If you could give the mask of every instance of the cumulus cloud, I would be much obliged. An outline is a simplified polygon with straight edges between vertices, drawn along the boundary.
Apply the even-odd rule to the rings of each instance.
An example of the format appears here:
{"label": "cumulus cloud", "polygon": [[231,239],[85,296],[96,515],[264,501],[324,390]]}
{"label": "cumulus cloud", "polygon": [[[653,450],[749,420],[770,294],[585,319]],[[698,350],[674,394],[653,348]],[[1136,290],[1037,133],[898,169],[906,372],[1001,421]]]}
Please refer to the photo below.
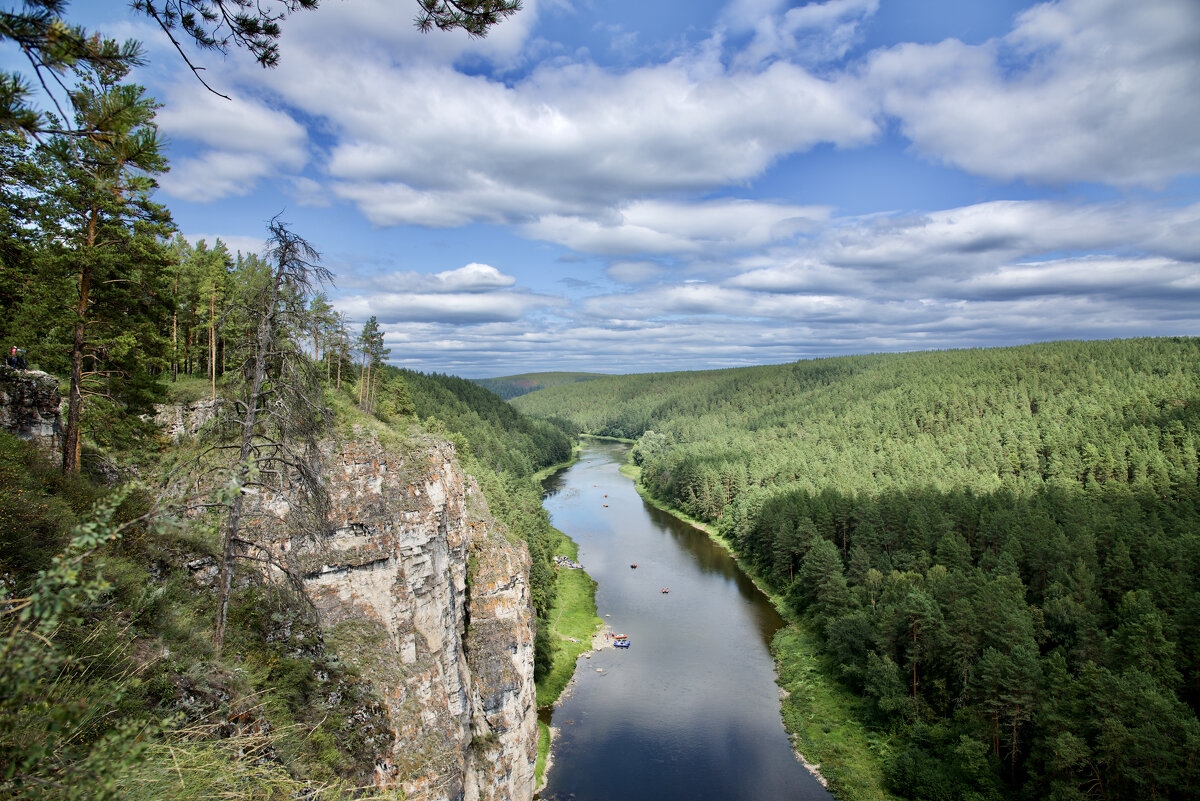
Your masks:
{"label": "cumulus cloud", "polygon": [[878,96],[883,110],[899,119],[904,134],[929,158],[993,178],[1056,182],[1095,181],[1122,186],[1162,186],[1179,175],[1200,173],[1200,91],[1200,4],[1177,0],[1146,0],[1135,5],[1122,0],[1065,0],[1037,5],[1021,14],[1008,36],[973,47],[951,39],[935,45],[906,44],[872,54],[863,79]]}
{"label": "cumulus cloud", "polygon": [[877,134],[877,125],[860,97],[791,63],[779,62],[755,72],[731,71],[721,63],[720,53],[702,49],[663,63],[618,72],[587,62],[545,64],[513,84],[435,64],[372,64],[325,58],[321,50],[299,55],[273,85],[291,104],[328,122],[337,135],[326,165],[342,196],[357,204],[375,224],[459,225],[467,221],[512,222],[549,214],[594,214],[630,198],[665,192],[705,192],[758,176],[780,156],[825,142],[848,146],[866,141]]}
{"label": "cumulus cloud", "polygon": [[[289,19],[280,69],[267,73],[243,62],[212,67],[242,91],[231,105],[190,84],[170,89],[159,121],[171,138],[188,147],[162,185],[173,195],[201,202],[246,192],[276,176],[300,204],[342,200],[376,226],[506,224],[523,237],[610,260],[601,276],[595,259],[564,255],[573,304],[532,290],[489,264],[472,264],[434,274],[402,272],[362,279],[338,305],[356,319],[379,316],[395,356],[415,365],[476,375],[532,369],[661,369],[759,363],[847,352],[1000,344],[1060,337],[1194,333],[1199,322],[1200,204],[1140,201],[1176,178],[1200,173],[1200,6],[1191,0],[1062,0],[1035,5],[1019,16],[1008,33],[985,43],[900,44],[846,62],[879,0],[830,0],[801,4],[772,0],[732,0],[719,31],[698,45],[663,47],[674,57],[614,68],[533,38],[539,7],[535,2],[480,43],[455,35],[420,36],[388,0],[355,0]],[[827,147],[851,150],[888,136],[904,136],[918,156],[989,179],[1065,185],[1093,181],[1125,189],[1122,202],[1008,200],[840,218],[819,205],[713,196],[755,193],[757,179],[791,154]]]}
{"label": "cumulus cloud", "polygon": [[402,292],[453,293],[457,292],[470,293],[488,292],[515,286],[516,278],[504,274],[494,267],[484,264],[472,263],[463,267],[432,274],[413,272],[393,273],[379,278],[375,281],[381,288]]}
{"label": "cumulus cloud", "polygon": [[632,202],[597,219],[583,216],[546,215],[521,227],[521,231],[530,238],[560,243],[578,251],[608,255],[654,254],[698,254],[760,247],[801,234],[814,232],[830,213],[829,208],[758,202],[741,199],[724,199],[689,204],[654,200]]}
{"label": "cumulus cloud", "polygon": [[516,279],[490,265],[472,263],[459,268],[431,274],[415,272],[395,272],[358,281],[370,288],[369,292],[342,297],[335,301],[335,306],[353,320],[364,320],[374,314],[381,323],[438,323],[459,325],[517,321],[536,310],[556,308],[564,303],[561,298],[532,292],[516,287]]}
{"label": "cumulus cloud", "polygon": [[301,169],[308,161],[308,130],[287,113],[263,102],[236,95],[229,99],[220,98],[195,83],[179,84],[169,92],[167,103],[156,117],[160,130],[173,140],[188,140],[199,148],[198,154],[175,158],[171,171],[159,179],[163,190],[174,197],[199,202],[208,202],[225,197],[249,194],[263,177]]}
{"label": "cumulus cloud", "polygon": [[[588,298],[580,307],[583,319],[621,331],[633,326],[680,325],[688,327],[718,326],[717,330],[757,331],[764,326],[797,346],[797,357],[855,351],[987,345],[1073,336],[1104,337],[1187,332],[1199,322],[1200,277],[1195,250],[1186,259],[1200,205],[1173,209],[1128,203],[1091,206],[1037,201],[980,204],[914,216],[887,215],[831,220],[821,234],[747,257],[724,279],[654,284]],[[743,354],[760,352],[747,345]]]}

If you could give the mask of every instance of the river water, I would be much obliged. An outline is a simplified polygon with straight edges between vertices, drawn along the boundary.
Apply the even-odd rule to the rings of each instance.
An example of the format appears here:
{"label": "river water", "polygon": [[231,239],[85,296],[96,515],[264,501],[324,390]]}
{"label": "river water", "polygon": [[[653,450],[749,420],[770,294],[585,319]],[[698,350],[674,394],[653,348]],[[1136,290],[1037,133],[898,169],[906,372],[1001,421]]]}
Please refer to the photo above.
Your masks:
{"label": "river water", "polygon": [[586,443],[580,461],[545,480],[545,505],[555,526],[579,543],[579,560],[597,583],[597,611],[613,631],[630,636],[629,649],[604,648],[580,660],[574,685],[551,715],[550,724],[557,729],[548,784],[541,799],[588,801],[705,801],[790,801],[833,798],[794,757],[783,724],[768,643],[784,621],[729,556],[703,533],[643,502],[630,480],[618,472],[628,448],[616,443]]}

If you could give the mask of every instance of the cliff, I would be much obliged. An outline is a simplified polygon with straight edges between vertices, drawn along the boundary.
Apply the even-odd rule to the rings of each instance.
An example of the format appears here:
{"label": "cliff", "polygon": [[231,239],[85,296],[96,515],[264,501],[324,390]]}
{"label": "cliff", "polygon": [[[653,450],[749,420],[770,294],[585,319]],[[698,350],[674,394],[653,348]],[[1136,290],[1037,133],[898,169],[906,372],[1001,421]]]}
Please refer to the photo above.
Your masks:
{"label": "cliff", "polygon": [[490,516],[479,488],[456,467],[452,444],[431,439],[412,449],[385,449],[373,435],[361,435],[349,442],[326,446],[324,457],[331,503],[331,532],[319,542],[282,539],[273,543],[300,571],[327,641],[373,683],[384,702],[395,745],[390,752],[377,755],[376,782],[382,788],[400,787],[409,799],[481,801],[526,801],[533,796],[537,737],[533,665],[534,621],[529,588],[529,554],[523,543],[509,541]]}
{"label": "cliff", "polygon": [[60,399],[58,391],[58,379],[42,371],[18,370],[0,364],[0,429],[34,444],[44,451],[53,452],[58,445]]}

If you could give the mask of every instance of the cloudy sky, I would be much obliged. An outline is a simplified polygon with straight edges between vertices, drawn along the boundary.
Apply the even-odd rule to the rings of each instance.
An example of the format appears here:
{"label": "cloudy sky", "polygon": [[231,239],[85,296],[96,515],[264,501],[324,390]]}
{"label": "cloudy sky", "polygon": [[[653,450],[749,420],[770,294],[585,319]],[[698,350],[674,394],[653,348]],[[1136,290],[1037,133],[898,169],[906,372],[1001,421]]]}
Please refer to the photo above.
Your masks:
{"label": "cloudy sky", "polygon": [[279,213],[316,246],[337,276],[333,302],[358,323],[376,314],[396,365],[476,377],[545,370],[634,372],[776,363],[817,356],[1200,332],[1200,4],[1193,0],[978,0],[724,0],[533,0],[483,40],[414,30],[415,0],[330,0],[285,22],[279,68],[263,71],[243,52],[198,55],[207,81],[232,99],[206,92],[156,31],[112,0],[107,8],[75,0],[72,16],[108,34],[144,41],[151,61],[137,76],[163,104],[159,119],[173,165],[160,190],[185,235],[258,249],[267,219]]}

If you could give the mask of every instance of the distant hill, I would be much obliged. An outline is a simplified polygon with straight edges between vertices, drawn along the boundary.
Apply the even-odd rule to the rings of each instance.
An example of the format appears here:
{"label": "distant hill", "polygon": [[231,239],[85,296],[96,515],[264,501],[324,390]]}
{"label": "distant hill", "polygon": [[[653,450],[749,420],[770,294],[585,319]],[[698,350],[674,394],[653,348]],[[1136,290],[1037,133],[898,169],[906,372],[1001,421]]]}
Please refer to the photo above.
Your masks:
{"label": "distant hill", "polygon": [[475,383],[507,400],[546,388],[592,380],[604,377],[601,373],[545,372],[483,379],[472,379]]}

